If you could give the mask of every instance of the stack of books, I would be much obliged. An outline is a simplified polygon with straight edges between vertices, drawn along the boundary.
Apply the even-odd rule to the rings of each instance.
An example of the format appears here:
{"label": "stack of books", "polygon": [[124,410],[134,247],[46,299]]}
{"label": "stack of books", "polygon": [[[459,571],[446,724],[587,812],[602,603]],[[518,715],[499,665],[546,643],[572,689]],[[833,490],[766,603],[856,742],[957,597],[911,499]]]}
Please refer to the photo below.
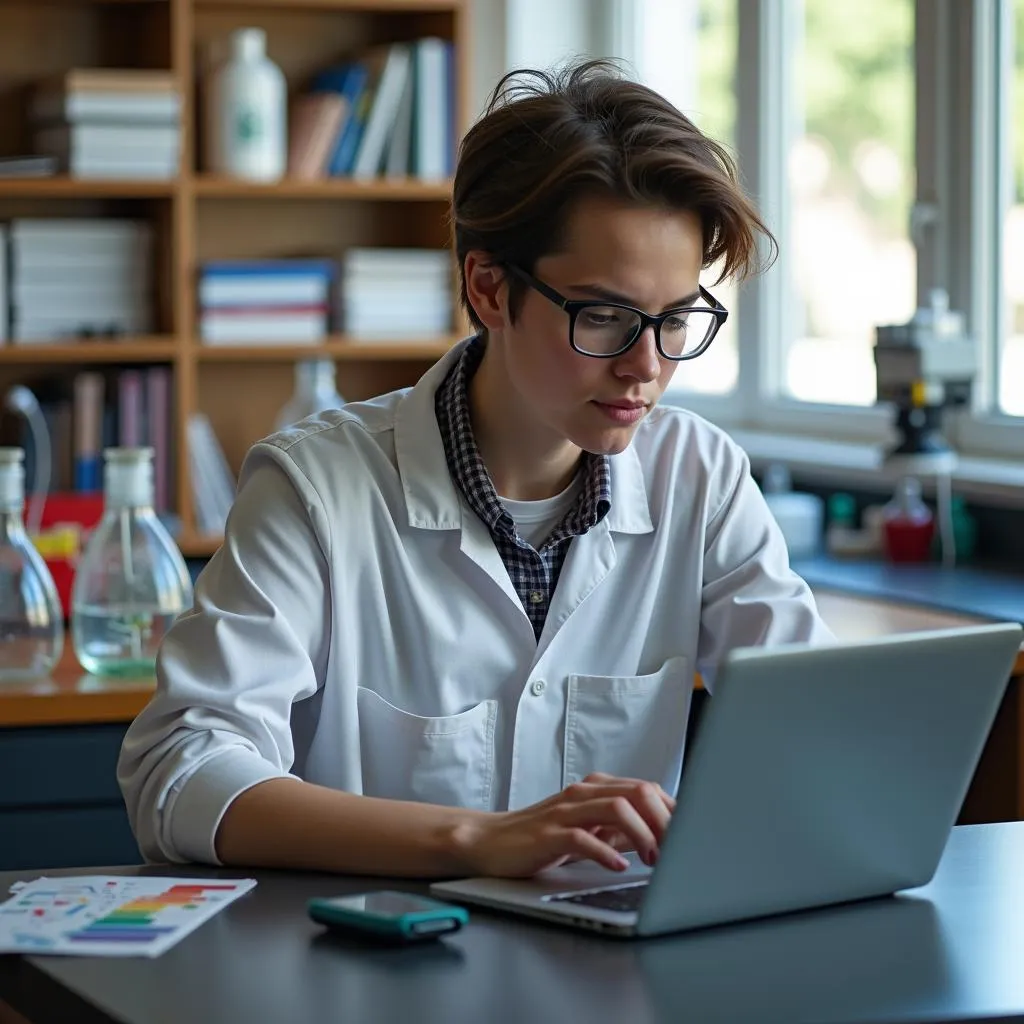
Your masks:
{"label": "stack of books", "polygon": [[49,219],[15,219],[7,225],[9,267],[7,306],[10,339],[16,344],[152,333],[151,268],[152,233],[150,225],[145,221],[83,218]]}
{"label": "stack of books", "polygon": [[35,126],[35,146],[39,153],[56,158],[62,171],[83,178],[106,178],[169,179],[178,174],[180,145],[180,96],[170,71],[118,69],[74,69],[40,83],[31,98],[30,117]]}
{"label": "stack of books", "polygon": [[251,344],[313,344],[325,341],[329,330],[330,298],[334,275],[334,265],[330,260],[310,259],[283,259],[279,260],[230,260],[209,262],[201,266],[198,289],[199,333],[202,343],[210,345]]}
{"label": "stack of books", "polygon": [[442,181],[453,173],[455,142],[455,94],[453,45],[448,41],[428,36],[412,42],[381,45],[369,49],[358,59],[323,71],[313,79],[308,92],[297,99],[292,113],[288,174],[296,178],[313,179],[331,176],[348,176],[362,180],[378,177],[413,177],[426,181]]}
{"label": "stack of books", "polygon": [[421,340],[450,333],[453,316],[452,259],[450,251],[403,248],[352,248],[347,251],[342,262],[338,296],[342,328],[355,340]]}
{"label": "stack of books", "polygon": [[32,156],[15,156],[0,157],[0,179],[30,177],[35,178],[52,176],[57,173],[59,166],[58,161],[54,157],[36,155]]}

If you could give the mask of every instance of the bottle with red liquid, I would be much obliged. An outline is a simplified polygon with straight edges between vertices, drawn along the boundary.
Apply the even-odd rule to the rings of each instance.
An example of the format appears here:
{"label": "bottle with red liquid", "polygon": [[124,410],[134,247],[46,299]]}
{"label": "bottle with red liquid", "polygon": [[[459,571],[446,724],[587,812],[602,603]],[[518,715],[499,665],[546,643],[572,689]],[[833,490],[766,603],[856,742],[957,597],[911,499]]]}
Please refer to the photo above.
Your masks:
{"label": "bottle with red liquid", "polygon": [[906,477],[900,480],[892,500],[885,506],[883,522],[886,555],[891,562],[925,562],[930,560],[935,523],[933,514],[922,498],[920,481],[913,477]]}

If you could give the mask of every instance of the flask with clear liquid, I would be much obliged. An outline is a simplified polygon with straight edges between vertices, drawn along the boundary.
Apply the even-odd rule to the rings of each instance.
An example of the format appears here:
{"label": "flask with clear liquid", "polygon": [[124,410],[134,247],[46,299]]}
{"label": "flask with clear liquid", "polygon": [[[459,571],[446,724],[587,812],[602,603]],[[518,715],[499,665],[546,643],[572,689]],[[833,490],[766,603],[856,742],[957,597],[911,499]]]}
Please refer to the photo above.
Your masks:
{"label": "flask with clear liquid", "polygon": [[87,544],[76,574],[72,594],[72,637],[76,655],[83,668],[96,675],[133,677],[154,673],[157,649],[170,625],[179,614],[191,607],[193,596],[191,580],[179,550],[153,510],[153,450],[149,448],[111,448],[104,451],[104,513]]}
{"label": "flask with clear liquid", "polygon": [[63,613],[53,579],[46,565],[26,533],[22,518],[24,502],[24,451],[19,448],[0,448],[0,682],[47,677],[63,653],[64,637]]}
{"label": "flask with clear liquid", "polygon": [[295,379],[293,395],[278,413],[275,422],[275,429],[280,430],[320,411],[342,407],[346,403],[336,388],[335,363],[329,359],[298,360],[295,365]]}

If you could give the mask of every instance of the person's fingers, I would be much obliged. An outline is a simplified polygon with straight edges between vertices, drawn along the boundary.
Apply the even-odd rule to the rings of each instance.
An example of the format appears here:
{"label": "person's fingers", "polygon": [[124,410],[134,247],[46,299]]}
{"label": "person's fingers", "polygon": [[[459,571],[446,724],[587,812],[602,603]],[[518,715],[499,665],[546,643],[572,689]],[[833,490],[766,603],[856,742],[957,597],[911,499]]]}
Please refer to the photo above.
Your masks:
{"label": "person's fingers", "polygon": [[562,809],[561,824],[582,828],[596,840],[590,831],[595,826],[613,828],[623,833],[646,864],[653,864],[657,857],[657,840],[651,827],[625,795],[617,794],[580,803],[564,805]]}
{"label": "person's fingers", "polygon": [[616,850],[584,827],[571,827],[566,829],[560,829],[552,835],[557,848],[551,851],[557,855],[568,855],[570,860],[591,860],[612,871],[624,871],[628,866],[628,861]]}
{"label": "person's fingers", "polygon": [[672,812],[663,799],[664,793],[656,784],[632,780],[624,781],[610,776],[610,781],[583,782],[574,784],[565,791],[569,799],[577,803],[586,803],[596,799],[604,799],[621,796],[633,806],[648,824],[658,843],[662,842],[667,831]]}
{"label": "person's fingers", "polygon": [[660,788],[651,783],[639,783],[631,789],[628,795],[628,799],[651,828],[657,843],[663,842],[669,826],[672,812],[662,799]]}
{"label": "person's fingers", "polygon": [[670,811],[675,809],[676,803],[675,799],[662,788],[660,784],[636,778],[617,776],[601,772],[592,772],[582,780],[587,783],[604,784],[614,784],[621,783],[652,786],[658,794],[660,799]]}
{"label": "person's fingers", "polygon": [[621,853],[627,853],[634,852],[634,848],[629,838],[617,829],[609,827],[598,827],[590,829],[591,833],[614,849]]}

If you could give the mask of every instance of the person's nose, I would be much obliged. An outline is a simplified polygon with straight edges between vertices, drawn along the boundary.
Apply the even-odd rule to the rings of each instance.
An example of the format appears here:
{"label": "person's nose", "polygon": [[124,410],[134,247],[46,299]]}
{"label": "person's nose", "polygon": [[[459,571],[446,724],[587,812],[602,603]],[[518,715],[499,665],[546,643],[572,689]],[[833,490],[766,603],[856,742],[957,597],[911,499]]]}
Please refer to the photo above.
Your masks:
{"label": "person's nose", "polygon": [[618,376],[626,378],[630,377],[644,383],[651,382],[659,377],[661,370],[660,358],[657,348],[654,325],[650,325],[642,331],[640,336],[631,348],[616,360],[615,371]]}

